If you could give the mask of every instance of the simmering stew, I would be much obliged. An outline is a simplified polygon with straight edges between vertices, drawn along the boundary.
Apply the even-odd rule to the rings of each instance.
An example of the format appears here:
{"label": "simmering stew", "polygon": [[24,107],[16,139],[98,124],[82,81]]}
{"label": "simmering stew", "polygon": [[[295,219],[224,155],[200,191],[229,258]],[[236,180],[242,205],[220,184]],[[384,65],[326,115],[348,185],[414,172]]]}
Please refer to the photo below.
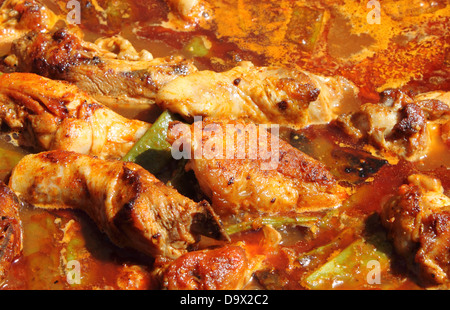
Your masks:
{"label": "simmering stew", "polygon": [[267,290],[396,289],[447,288],[450,282],[450,31],[450,7],[445,0],[328,1],[182,0],[4,0],[0,9],[0,288],[5,290],[28,289],[263,289]]}

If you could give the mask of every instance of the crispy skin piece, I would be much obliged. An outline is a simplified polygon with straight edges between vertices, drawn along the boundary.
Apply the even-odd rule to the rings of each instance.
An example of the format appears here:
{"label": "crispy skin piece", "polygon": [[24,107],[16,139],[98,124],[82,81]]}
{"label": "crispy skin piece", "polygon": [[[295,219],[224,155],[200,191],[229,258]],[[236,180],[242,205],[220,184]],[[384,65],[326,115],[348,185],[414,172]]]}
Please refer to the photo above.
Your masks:
{"label": "crispy skin piece", "polygon": [[345,192],[321,163],[303,153],[256,124],[241,120],[207,119],[197,122],[190,126],[175,122],[171,123],[168,132],[168,139],[172,144],[174,155],[178,149],[188,150],[185,157],[191,157],[187,167],[193,170],[203,192],[211,199],[213,208],[220,215],[233,215],[245,213],[280,214],[298,213],[337,207],[346,196]]}
{"label": "crispy skin piece", "polygon": [[12,43],[14,40],[18,39],[30,31],[43,32],[50,30],[55,25],[59,19],[51,10],[37,1],[33,0],[5,0],[0,8],[0,57],[9,54]]}
{"label": "crispy skin piece", "polygon": [[[91,156],[62,151],[52,151],[25,156],[13,170],[9,185],[22,199],[38,207],[50,209],[72,208],[84,211],[91,217],[101,230],[107,234],[111,240],[119,246],[132,248],[152,256],[163,256],[169,258],[175,258],[187,251],[189,246],[196,242],[201,232],[218,238],[222,237],[219,223],[207,202],[197,203],[183,196],[160,181],[150,173],[136,164],[103,160]],[[199,232],[204,227],[213,228],[217,231]]]}
{"label": "crispy skin piece", "polygon": [[362,105],[359,111],[353,113],[340,115],[336,121],[337,124],[343,128],[346,133],[374,147],[378,150],[390,156],[396,156],[411,161],[416,161],[427,154],[430,143],[430,138],[427,127],[429,113],[424,110],[424,102],[416,101],[405,93],[396,89],[384,91],[381,95],[382,100],[378,103],[367,103]]}
{"label": "crispy skin piece", "polygon": [[167,262],[162,261],[155,263],[154,275],[158,278],[161,284],[161,288],[173,290],[233,290],[244,289],[249,282],[256,271],[267,268],[266,261],[267,255],[279,246],[282,238],[279,232],[269,225],[263,225],[251,242],[239,241],[227,244],[216,242],[215,246],[209,244],[209,248],[198,249],[183,255],[173,261]]}
{"label": "crispy skin piece", "polygon": [[[137,108],[149,109],[153,106],[156,93],[163,85],[179,76],[187,75],[197,70],[193,63],[181,57],[169,57],[152,59],[148,53],[136,57],[135,51],[129,52],[121,50],[121,46],[130,49],[130,44],[121,39],[119,43],[108,42],[120,50],[117,54],[112,52],[113,48],[105,48],[105,41],[100,41],[98,45],[85,41],[78,35],[70,31],[66,28],[62,28],[53,33],[40,33],[32,32],[13,43],[12,52],[18,57],[18,70],[24,72],[31,72],[54,79],[66,80],[76,85],[102,103],[113,108],[131,106]],[[122,57],[130,54],[133,57]]]}
{"label": "crispy skin piece", "polygon": [[131,120],[123,117],[102,105],[80,90],[75,86],[65,82],[51,80],[34,74],[24,73],[12,73],[0,75],[0,117],[10,128],[23,131],[29,126],[37,142],[38,149],[49,150],[60,149],[93,155],[103,158],[122,158],[134,144],[149,128],[150,124],[137,120]]}
{"label": "crispy skin piece", "polygon": [[8,188],[4,183],[0,181],[0,285],[4,283],[13,260],[19,256],[22,249],[22,228],[19,214],[20,204],[18,198],[11,189]]}
{"label": "crispy skin piece", "polygon": [[358,90],[343,78],[330,78],[318,76],[307,72],[273,66],[269,67],[257,67],[249,62],[243,62],[238,66],[226,72],[217,72],[206,70],[196,72],[187,76],[176,79],[165,85],[157,94],[156,102],[161,107],[177,113],[188,119],[197,116],[234,119],[247,118],[257,123],[272,124],[280,124],[298,128],[317,123],[326,123],[333,119],[340,105],[347,97],[355,99]]}
{"label": "crispy skin piece", "polygon": [[183,255],[169,264],[164,271],[162,281],[162,288],[172,290],[231,290],[242,289],[249,280],[253,273],[254,268],[260,263],[257,259],[252,260],[245,246],[241,246],[233,244],[213,249],[208,249],[190,252]]}
{"label": "crispy skin piece", "polygon": [[384,205],[381,213],[382,221],[388,232],[388,236],[392,241],[396,251],[407,259],[412,270],[417,273],[424,285],[449,283],[450,272],[450,198],[445,195],[441,184],[439,180],[425,175],[415,174],[408,177],[408,182],[400,187],[397,195]]}
{"label": "crispy skin piece", "polygon": [[384,155],[398,157],[411,161],[415,161],[428,154],[431,141],[428,125],[433,124],[442,125],[442,139],[447,142],[450,114],[450,92],[437,91],[424,93],[414,96],[398,89],[388,89],[380,94],[381,99],[379,103],[368,103],[361,105],[360,110],[352,113],[339,115],[336,122],[346,133],[374,147]]}

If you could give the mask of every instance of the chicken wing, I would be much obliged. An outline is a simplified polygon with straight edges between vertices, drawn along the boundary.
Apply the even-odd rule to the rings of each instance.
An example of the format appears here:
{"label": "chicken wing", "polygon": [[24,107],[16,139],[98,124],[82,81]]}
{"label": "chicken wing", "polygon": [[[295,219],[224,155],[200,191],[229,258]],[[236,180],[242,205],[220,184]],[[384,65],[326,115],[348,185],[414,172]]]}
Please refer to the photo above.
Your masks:
{"label": "chicken wing", "polygon": [[69,208],[82,210],[90,216],[102,231],[106,233],[112,241],[119,246],[132,248],[152,256],[163,256],[169,258],[175,258],[188,251],[188,247],[198,241],[200,234],[206,234],[219,239],[224,236],[220,223],[207,202],[197,203],[181,195],[174,189],[165,185],[150,173],[136,164],[112,160],[108,161],[85,155],[64,151],[52,151],[36,154],[28,155],[21,160],[12,172],[9,185],[22,199],[35,206],[48,209]]}
{"label": "chicken wing", "polygon": [[244,213],[263,214],[296,214],[307,211],[314,211],[338,206],[346,196],[345,190],[339,186],[331,174],[326,169],[324,165],[303,153],[277,137],[275,132],[270,133],[266,127],[241,120],[207,119],[190,125],[174,122],[169,126],[168,137],[172,146],[172,153],[175,158],[190,158],[187,168],[193,170],[203,192],[211,198],[213,208],[221,216],[246,214]]}
{"label": "chicken wing", "polygon": [[30,128],[37,143],[38,149],[49,150],[60,149],[93,155],[103,158],[122,158],[145,132],[149,128],[150,124],[137,120],[127,119],[100,104],[75,86],[65,82],[51,80],[34,74],[24,73],[12,73],[0,75],[0,120],[4,121],[10,128],[24,132],[26,128]]}
{"label": "chicken wing", "polygon": [[408,177],[408,182],[400,187],[398,194],[385,204],[381,213],[382,221],[388,232],[388,236],[392,241],[396,252],[407,259],[412,270],[417,273],[425,285],[448,283],[450,274],[450,198],[444,194],[443,188],[439,180],[422,174],[415,174]]}
{"label": "chicken wing", "polygon": [[18,71],[35,73],[49,78],[69,81],[88,93],[102,103],[112,108],[123,109],[129,108],[131,112],[137,113],[150,109],[154,106],[155,94],[163,85],[179,76],[187,75],[197,70],[193,63],[179,56],[171,56],[163,58],[153,58],[149,52],[137,53],[128,41],[120,37],[102,39],[98,44],[87,42],[66,28],[62,28],[53,33],[42,33],[32,32],[18,40],[12,45],[12,53],[18,57]]}
{"label": "chicken wing", "polygon": [[344,78],[324,77],[301,71],[279,67],[257,67],[249,62],[243,62],[238,66],[226,72],[215,72],[207,70],[195,72],[187,76],[176,79],[166,84],[157,92],[156,103],[163,108],[179,114],[188,119],[198,116],[235,119],[246,118],[258,123],[287,125],[292,127],[301,128],[311,124],[326,123],[335,118],[340,106],[351,101],[357,101],[357,88]]}
{"label": "chicken wing", "polygon": [[4,183],[0,181],[0,286],[6,278],[11,265],[20,253],[22,249],[22,228],[19,213],[20,204],[17,196]]}

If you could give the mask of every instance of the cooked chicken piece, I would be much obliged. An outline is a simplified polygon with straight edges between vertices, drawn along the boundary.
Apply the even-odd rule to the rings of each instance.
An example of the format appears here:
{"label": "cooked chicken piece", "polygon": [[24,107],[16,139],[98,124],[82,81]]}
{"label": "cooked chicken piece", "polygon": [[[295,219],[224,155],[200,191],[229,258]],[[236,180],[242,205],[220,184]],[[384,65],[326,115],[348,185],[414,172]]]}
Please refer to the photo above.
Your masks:
{"label": "cooked chicken piece", "polygon": [[175,158],[185,157],[190,159],[187,168],[193,170],[203,192],[210,197],[214,209],[220,216],[248,214],[297,214],[302,212],[332,208],[338,206],[346,196],[346,192],[337,184],[333,177],[326,169],[324,165],[303,153],[286,142],[278,138],[275,131],[268,132],[267,127],[240,120],[222,120],[207,119],[203,121],[198,121],[190,126],[177,122],[170,123],[168,134],[168,139],[172,145],[172,153]]}
{"label": "cooked chicken piece", "polygon": [[202,0],[166,0],[168,5],[171,10],[168,16],[168,21],[162,24],[164,27],[180,31],[183,31],[191,29],[199,24],[203,24],[207,20],[208,20],[212,13],[212,11],[209,4]]}
{"label": "cooked chicken piece", "polygon": [[33,0],[5,0],[0,8],[0,57],[9,54],[12,42],[17,39],[18,39],[30,31],[43,32],[50,30],[55,25],[59,19],[52,11],[37,1]]}
{"label": "cooked chicken piece", "polygon": [[430,92],[411,97],[402,91],[394,89],[390,89],[381,93],[381,101],[375,104],[367,103],[362,105],[359,111],[339,116],[336,123],[343,127],[348,134],[362,140],[370,145],[374,146],[385,155],[391,155],[413,161],[415,161],[428,154],[431,137],[428,126],[436,124],[442,125],[442,138],[446,141],[449,125],[445,125],[450,119],[450,92]]}
{"label": "cooked chicken piece", "polygon": [[[211,9],[209,9],[209,4],[202,0],[165,0],[171,9],[171,14],[181,18],[185,21],[189,22],[194,25],[202,19],[207,18],[211,14],[207,12]],[[169,15],[169,19],[171,18]],[[185,26],[188,27],[188,25]]]}
{"label": "cooked chicken piece", "polygon": [[152,110],[154,106],[156,92],[165,84],[179,76],[187,75],[197,70],[193,64],[179,56],[152,59],[151,53],[145,52],[137,53],[125,39],[118,37],[99,41],[98,45],[84,40],[64,27],[54,33],[30,33],[14,43],[11,51],[18,57],[18,70],[24,72],[31,72],[51,78],[69,81],[88,93],[102,103],[112,108],[124,110],[129,109],[127,116],[133,117],[143,111]]}
{"label": "cooked chicken piece", "polygon": [[387,90],[381,94],[382,100],[378,103],[367,103],[362,105],[359,111],[353,113],[341,115],[337,120],[337,124],[343,127],[348,134],[373,146],[378,150],[386,154],[400,157],[411,161],[415,161],[426,155],[428,150],[430,139],[427,127],[427,115],[419,102],[415,102],[411,97],[398,90]]}
{"label": "cooked chicken piece", "polygon": [[109,51],[111,53],[109,56],[120,60],[139,61],[149,61],[153,60],[153,56],[150,52],[146,50],[142,50],[138,53],[130,41],[119,35],[116,35],[111,37],[102,37],[98,39],[94,43],[101,49],[103,49],[103,52]]}
{"label": "cooked chicken piece", "polygon": [[200,71],[174,80],[168,83],[157,92],[156,103],[163,108],[179,114],[188,119],[198,116],[239,119],[246,118],[258,123],[287,125],[292,127],[301,128],[311,124],[326,123],[334,119],[342,103],[356,100],[357,90],[351,83],[343,78],[324,77],[301,71],[279,67],[257,67],[249,62],[243,62],[238,66],[226,72]]}
{"label": "cooked chicken piece", "polygon": [[22,228],[19,213],[20,204],[16,195],[4,183],[0,181],[0,286],[2,285],[8,274],[8,272],[13,261],[19,256],[22,249]]}
{"label": "cooked chicken piece", "polygon": [[274,250],[279,244],[282,238],[279,232],[269,225],[265,225],[254,235],[252,240],[247,242],[239,241],[229,244],[217,243],[214,245],[209,244],[206,250],[204,247],[183,255],[175,260],[168,263],[162,262],[156,262],[154,275],[159,277],[163,289],[178,290],[229,290],[244,289],[249,283],[255,271],[265,268],[265,261],[267,254]]}
{"label": "cooked chicken piece", "polygon": [[199,14],[200,8],[201,4],[202,6],[201,0],[165,0],[172,9],[174,11],[183,18],[188,19],[194,18],[194,16]]}
{"label": "cooked chicken piece", "polygon": [[175,258],[188,251],[188,247],[196,242],[201,234],[209,234],[214,237],[221,237],[222,230],[218,221],[207,202],[197,203],[181,195],[177,191],[161,182],[149,172],[136,164],[119,161],[109,161],[65,151],[52,151],[25,156],[13,170],[9,185],[21,198],[37,207],[51,209],[69,208],[82,210],[90,216],[102,231],[106,233],[112,241],[119,246],[133,248],[148,255]]}
{"label": "cooked chicken piece", "polygon": [[414,96],[414,99],[417,101],[434,100],[439,101],[448,106],[450,106],[450,92],[438,91],[430,91],[432,92],[428,92],[417,94],[419,95]]}
{"label": "cooked chicken piece", "polygon": [[122,158],[151,125],[142,121],[127,119],[100,104],[75,86],[65,82],[51,80],[34,74],[26,73],[12,73],[0,75],[0,120],[4,121],[10,128],[24,132],[29,128],[36,140],[38,149],[45,150],[53,150],[58,149],[93,155],[103,158]]}
{"label": "cooked chicken piece", "polygon": [[434,91],[420,94],[414,97],[418,105],[423,109],[426,116],[428,120],[436,124],[440,124],[441,133],[441,137],[444,142],[450,147],[450,92]]}
{"label": "cooked chicken piece", "polygon": [[414,97],[415,102],[422,108],[427,118],[427,120],[434,121],[438,123],[443,123],[447,122],[450,118],[450,92],[434,91],[420,94]]}
{"label": "cooked chicken piece", "polygon": [[233,290],[242,289],[249,281],[255,269],[257,269],[261,263],[261,256],[252,257],[244,245],[235,244],[223,246],[218,248],[195,251],[187,253],[170,263],[165,270],[163,276],[162,285],[164,289],[175,290]]}
{"label": "cooked chicken piece", "polygon": [[388,231],[388,237],[392,239],[395,250],[407,259],[424,284],[441,284],[449,281],[450,271],[450,198],[446,196],[439,180],[422,174],[415,174],[408,177],[408,183],[401,186],[397,195],[384,205],[381,215],[383,223]]}

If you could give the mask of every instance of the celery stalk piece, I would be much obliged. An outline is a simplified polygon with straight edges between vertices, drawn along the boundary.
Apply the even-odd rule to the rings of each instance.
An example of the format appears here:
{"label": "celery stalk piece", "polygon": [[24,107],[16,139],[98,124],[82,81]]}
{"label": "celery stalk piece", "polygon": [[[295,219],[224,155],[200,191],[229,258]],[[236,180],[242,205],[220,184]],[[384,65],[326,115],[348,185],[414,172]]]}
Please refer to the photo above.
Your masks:
{"label": "celery stalk piece", "polygon": [[308,267],[316,269],[320,266],[320,262],[329,257],[335,252],[340,249],[343,248],[354,240],[354,236],[355,232],[351,228],[347,228],[342,231],[329,242],[324,245],[317,247],[313,249],[308,252],[303,253],[299,256],[298,260],[303,266],[302,262],[307,261],[308,263]]}
{"label": "celery stalk piece", "polygon": [[308,51],[312,51],[315,45],[318,40],[322,30],[324,21],[324,11],[320,9],[304,6],[296,6],[293,11],[291,17],[286,34],[286,39],[290,41],[298,44],[300,48]]}
{"label": "celery stalk piece", "polygon": [[123,158],[122,160],[138,164],[150,172],[154,174],[158,173],[163,167],[169,163],[172,158],[171,151],[171,146],[167,141],[167,132],[169,124],[172,121],[178,120],[175,115],[168,111],[164,111],[141,138]]}
{"label": "celery stalk piece", "polygon": [[265,217],[258,219],[254,221],[248,221],[232,225],[225,227],[225,232],[229,235],[240,232],[251,230],[259,227],[265,225],[270,225],[275,228],[286,225],[300,226],[304,226],[308,227],[318,220],[318,217],[308,216],[299,216],[295,217]]}
{"label": "celery stalk piece", "polygon": [[388,269],[390,263],[388,254],[381,250],[373,244],[363,239],[358,239],[352,243],[331,259],[306,277],[304,284],[310,289],[328,289],[337,288],[344,283],[346,288],[356,287],[360,287],[362,283],[366,283],[368,287],[376,281],[374,266],[378,268],[380,273]]}

